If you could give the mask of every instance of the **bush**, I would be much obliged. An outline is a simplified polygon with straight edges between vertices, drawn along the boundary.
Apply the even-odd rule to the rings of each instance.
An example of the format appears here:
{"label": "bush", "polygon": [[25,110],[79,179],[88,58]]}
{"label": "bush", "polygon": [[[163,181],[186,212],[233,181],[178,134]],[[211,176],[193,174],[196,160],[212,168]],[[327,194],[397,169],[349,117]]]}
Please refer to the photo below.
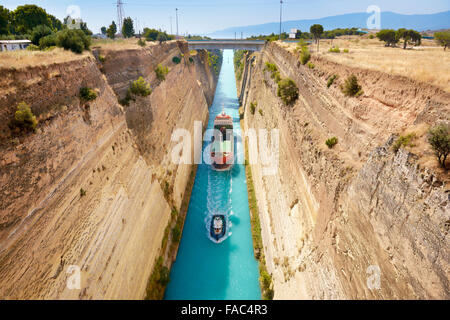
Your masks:
{"label": "bush", "polygon": [[298,98],[299,92],[298,88],[293,80],[289,78],[282,80],[278,82],[278,87],[277,94],[282,100],[285,104],[286,105],[292,105]]}
{"label": "bush", "polygon": [[349,49],[344,49],[343,52],[345,53],[349,53]]}
{"label": "bush", "polygon": [[[146,82],[142,76],[141,76],[130,85],[129,93],[145,97],[146,96],[150,95],[152,91],[150,85]],[[129,101],[132,97],[128,95],[126,99]]]}
{"label": "bush", "polygon": [[414,146],[414,145],[412,142],[416,137],[415,133],[412,133],[405,136],[400,136],[395,142],[393,146],[393,150],[396,152],[401,148],[399,147]]}
{"label": "bush", "polygon": [[106,57],[102,55],[99,55],[98,58],[101,63],[104,63],[106,61]]}
{"label": "bush", "polygon": [[31,35],[31,39],[30,39],[35,46],[39,45],[39,43],[40,39],[47,36],[52,34],[52,31],[48,26],[44,25],[37,25],[33,30]]}
{"label": "bush", "polygon": [[70,50],[75,53],[81,53],[85,50],[89,49],[91,42],[91,38],[85,34],[82,30],[77,29],[75,30],[63,30],[57,33],[57,46],[64,48],[66,50]]}
{"label": "bush", "polygon": [[86,195],[86,189],[85,191],[82,187],[80,190],[80,197],[82,197]]}
{"label": "bush", "polygon": [[263,116],[263,111],[264,110],[260,109],[258,111],[261,116]]}
{"label": "bush", "polygon": [[189,57],[189,61],[190,63],[194,63],[194,59],[191,57]]}
{"label": "bush", "polygon": [[137,43],[139,46],[144,47],[146,46],[146,42],[145,39],[139,39]]}
{"label": "bush", "polygon": [[337,144],[338,140],[336,137],[332,137],[332,138],[327,139],[325,143],[330,149],[334,147]]}
{"label": "bush", "polygon": [[156,76],[158,80],[163,81],[165,80],[165,77],[168,73],[169,72],[169,68],[161,65],[162,64],[158,64],[157,68],[155,70]]}
{"label": "bush", "polygon": [[29,105],[24,102],[22,102],[18,104],[15,114],[14,118],[10,124],[10,128],[12,129],[17,128],[23,129],[26,131],[33,131],[35,130],[38,123],[38,122],[31,109]]}
{"label": "bush", "polygon": [[39,42],[39,46],[41,50],[49,47],[56,46],[61,47],[67,50],[70,50],[75,53],[81,53],[85,50],[88,50],[91,44],[91,38],[85,34],[82,30],[77,29],[75,30],[66,29],[50,35],[41,38]]}
{"label": "bush", "polygon": [[40,50],[39,46],[33,45],[35,44],[31,44],[25,49],[28,51],[38,51]]}
{"label": "bush", "polygon": [[51,34],[40,39],[39,43],[39,47],[42,51],[43,50],[47,48],[52,47],[57,45],[57,39],[56,34]]}
{"label": "bush", "polygon": [[256,110],[257,102],[253,103],[252,101],[250,104],[250,110],[252,115],[254,115]]}
{"label": "bush", "polygon": [[165,286],[169,283],[170,279],[170,274],[169,270],[166,266],[162,266],[160,272],[159,283],[164,286]]}
{"label": "bush", "polygon": [[374,35],[372,34],[370,34],[369,37],[369,39],[374,39]]}
{"label": "bush", "polygon": [[343,87],[342,88],[343,93],[347,96],[358,96],[362,94],[363,92],[361,87],[358,83],[357,77],[355,75],[351,75],[346,79]]}
{"label": "bush", "polygon": [[335,74],[333,75],[328,79],[327,84],[328,89],[334,82],[337,77],[337,75]]}
{"label": "bush", "polygon": [[268,272],[264,270],[261,272],[260,281],[262,285],[264,291],[270,289],[272,282],[272,277],[267,273]]}
{"label": "bush", "polygon": [[431,128],[428,133],[428,141],[433,149],[437,157],[439,162],[444,169],[446,169],[446,159],[450,152],[450,124],[440,124],[442,125],[437,125]]}
{"label": "bush", "polygon": [[307,66],[308,66],[309,69],[314,69],[315,67],[315,66],[312,62],[308,62]]}
{"label": "bush", "polygon": [[80,90],[80,97],[82,101],[91,101],[96,99],[97,97],[97,93],[93,90],[90,88],[86,87],[82,87]]}
{"label": "bush", "polygon": [[340,53],[340,50],[338,46],[334,46],[336,47],[331,47],[329,50],[329,52],[334,53]]}
{"label": "bush", "polygon": [[303,46],[301,50],[300,57],[300,61],[302,65],[304,65],[310,60],[311,56],[311,55],[307,47],[305,46]]}
{"label": "bush", "polygon": [[172,60],[173,63],[178,64],[182,61],[181,60],[178,56],[174,56]]}
{"label": "bush", "polygon": [[268,62],[266,62],[265,67],[264,71],[265,70],[266,70],[272,73],[278,72],[278,69],[276,65]]}
{"label": "bush", "polygon": [[179,226],[177,224],[172,230],[172,238],[173,242],[178,243],[180,241],[181,237],[181,229],[177,227]]}

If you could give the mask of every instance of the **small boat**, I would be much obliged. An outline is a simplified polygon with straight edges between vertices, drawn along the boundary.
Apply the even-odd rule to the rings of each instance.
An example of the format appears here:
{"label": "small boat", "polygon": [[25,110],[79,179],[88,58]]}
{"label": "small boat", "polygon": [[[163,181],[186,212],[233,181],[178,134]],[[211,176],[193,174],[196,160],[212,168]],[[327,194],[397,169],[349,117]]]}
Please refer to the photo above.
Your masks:
{"label": "small boat", "polygon": [[226,220],[224,215],[220,214],[217,214],[212,216],[210,228],[210,236],[219,243],[219,240],[225,236],[226,230]]}
{"label": "small boat", "polygon": [[212,137],[211,156],[211,164],[213,169],[217,171],[227,171],[233,166],[234,162],[234,141],[233,124],[233,120],[231,116],[226,114],[224,110],[223,112],[217,116],[214,121],[214,133]]}

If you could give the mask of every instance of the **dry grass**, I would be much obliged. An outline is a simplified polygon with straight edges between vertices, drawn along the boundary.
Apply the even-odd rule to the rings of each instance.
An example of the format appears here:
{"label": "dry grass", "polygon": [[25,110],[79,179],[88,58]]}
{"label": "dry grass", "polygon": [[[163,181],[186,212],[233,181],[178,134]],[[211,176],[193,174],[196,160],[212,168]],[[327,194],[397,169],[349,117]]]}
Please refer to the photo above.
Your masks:
{"label": "dry grass", "polygon": [[[143,47],[138,45],[138,38],[129,38],[127,39],[114,39],[116,40],[108,39],[93,39],[91,47],[94,48],[99,48],[105,50],[111,50],[134,49],[139,49]],[[143,48],[149,47],[156,45],[159,45],[159,42],[153,41],[146,41],[146,46]],[[146,38],[141,38],[144,39]],[[175,40],[170,40],[173,41]]]}
{"label": "dry grass", "polygon": [[[328,51],[331,46],[331,40],[322,40],[320,44],[319,55],[331,61],[348,66],[380,71],[397,75],[405,76],[418,81],[432,84],[450,92],[450,51],[444,51],[442,47],[437,47],[433,41],[424,40],[422,46],[411,49],[404,50],[400,47],[394,48],[384,47],[383,43],[376,39],[346,37],[333,40],[333,46],[339,46],[341,53],[330,53]],[[284,42],[283,46],[293,50],[297,44],[285,44]],[[311,51],[316,54],[316,45],[311,45]],[[343,49],[349,49],[350,53],[343,53]]]}
{"label": "dry grass", "polygon": [[0,52],[0,68],[10,69],[11,68],[19,69],[32,66],[43,66],[55,63],[61,63],[81,59],[91,54],[88,52],[81,54],[76,54],[70,51],[64,50],[60,48],[56,48],[50,51],[25,51],[27,50],[18,51]]}

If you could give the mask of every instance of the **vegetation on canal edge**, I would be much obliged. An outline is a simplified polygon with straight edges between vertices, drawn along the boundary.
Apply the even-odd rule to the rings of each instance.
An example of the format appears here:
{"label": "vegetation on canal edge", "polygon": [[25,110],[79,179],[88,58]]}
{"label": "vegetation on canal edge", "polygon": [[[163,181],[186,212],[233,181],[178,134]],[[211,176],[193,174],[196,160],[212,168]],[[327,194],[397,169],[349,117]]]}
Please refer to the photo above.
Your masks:
{"label": "vegetation on canal edge", "polygon": [[274,296],[272,277],[268,272],[266,268],[266,264],[262,240],[258,206],[254,187],[251,168],[249,164],[248,145],[246,140],[245,157],[245,167],[247,184],[249,205],[251,217],[251,226],[254,250],[255,258],[258,260],[260,277],[259,278],[263,300],[272,300]]}
{"label": "vegetation on canal edge", "polygon": [[[165,230],[161,245],[160,254],[156,260],[150,277],[147,284],[145,300],[162,300],[164,297],[166,287],[170,280],[170,269],[176,255],[180,241],[190,199],[195,179],[194,180],[197,167],[193,165],[180,208],[180,212],[179,213],[175,207],[172,207],[171,218]],[[165,197],[169,204],[173,204],[172,192],[169,192]],[[164,179],[163,189],[172,189],[168,181]]]}

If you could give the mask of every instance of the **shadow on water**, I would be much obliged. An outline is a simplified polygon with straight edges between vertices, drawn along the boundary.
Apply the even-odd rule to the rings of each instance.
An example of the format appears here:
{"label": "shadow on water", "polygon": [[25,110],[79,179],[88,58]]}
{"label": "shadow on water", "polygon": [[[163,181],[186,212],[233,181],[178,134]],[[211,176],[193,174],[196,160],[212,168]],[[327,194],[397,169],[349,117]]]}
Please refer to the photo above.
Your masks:
{"label": "shadow on water", "polygon": [[[233,299],[261,299],[260,293],[258,265],[253,253],[253,245],[252,241],[245,172],[242,165],[235,164],[232,170],[227,172],[215,172],[206,164],[200,164],[197,171],[176,261],[173,265],[165,295],[165,299],[205,299],[210,300]],[[233,52],[225,49],[222,68],[213,104],[210,109],[208,129],[213,127],[214,119],[224,108],[226,113],[233,117],[235,130],[240,130],[238,110],[239,106],[236,90],[233,65]],[[227,232],[229,236],[222,242],[218,244],[210,240],[208,236],[208,227],[205,222],[206,216],[215,213],[226,213],[232,225]],[[203,150],[207,147],[209,143],[204,143]]]}

